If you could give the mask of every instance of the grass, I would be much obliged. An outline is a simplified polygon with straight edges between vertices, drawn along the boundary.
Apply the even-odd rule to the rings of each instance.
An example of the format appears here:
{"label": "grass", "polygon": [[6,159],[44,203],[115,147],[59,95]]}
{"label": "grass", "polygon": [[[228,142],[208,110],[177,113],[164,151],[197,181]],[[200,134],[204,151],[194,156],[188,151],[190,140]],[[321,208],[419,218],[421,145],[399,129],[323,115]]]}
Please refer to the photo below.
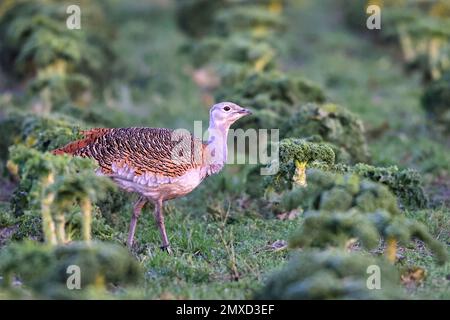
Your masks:
{"label": "grass", "polygon": [[[228,191],[220,191],[221,180],[220,176],[209,179],[194,192],[186,197],[167,203],[165,207],[166,227],[173,251],[173,257],[159,250],[160,236],[153,218],[153,209],[151,205],[146,206],[140,218],[136,232],[136,244],[133,251],[146,272],[146,282],[139,290],[139,294],[134,291],[125,292],[125,298],[138,294],[140,298],[205,299],[240,299],[251,298],[254,292],[260,288],[272,271],[282,266],[290,253],[285,249],[280,250],[270,245],[280,240],[286,241],[299,224],[300,220],[263,219],[257,212],[253,212],[238,205],[238,195],[231,196]],[[115,240],[124,244],[127,236],[128,224],[131,214],[131,198],[129,207],[123,209],[115,227],[120,233],[114,236]]]}
{"label": "grass", "polygon": [[262,282],[270,271],[282,264],[287,256],[286,250],[276,251],[269,249],[269,244],[281,239],[286,239],[296,226],[296,222],[247,218],[242,218],[230,224],[212,221],[205,217],[193,217],[183,212],[177,212],[167,217],[167,225],[172,245],[175,250],[173,258],[157,249],[160,240],[158,231],[152,222],[147,221],[139,226],[146,231],[137,235],[140,243],[152,243],[154,247],[148,248],[152,254],[145,253],[141,258],[147,274],[146,296],[161,298],[165,296],[171,296],[175,298],[206,299],[238,299],[251,298],[254,291],[260,287]]}

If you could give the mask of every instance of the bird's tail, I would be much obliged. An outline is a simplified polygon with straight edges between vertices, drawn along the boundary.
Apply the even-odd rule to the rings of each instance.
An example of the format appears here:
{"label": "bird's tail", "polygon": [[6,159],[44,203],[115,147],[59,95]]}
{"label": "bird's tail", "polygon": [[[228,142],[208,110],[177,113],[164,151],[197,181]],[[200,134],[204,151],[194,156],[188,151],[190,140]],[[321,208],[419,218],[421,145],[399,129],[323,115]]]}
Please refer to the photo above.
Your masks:
{"label": "bird's tail", "polygon": [[82,139],[70,143],[60,148],[54,150],[51,152],[55,155],[69,154],[72,155],[78,150],[88,145],[89,144],[84,141],[87,139]]}
{"label": "bird's tail", "polygon": [[95,128],[88,130],[84,130],[80,132],[85,138],[71,142],[64,146],[60,148],[54,150],[51,152],[55,155],[69,154],[73,155],[79,150],[91,144],[98,138],[102,136],[107,133],[111,129],[103,128]]}

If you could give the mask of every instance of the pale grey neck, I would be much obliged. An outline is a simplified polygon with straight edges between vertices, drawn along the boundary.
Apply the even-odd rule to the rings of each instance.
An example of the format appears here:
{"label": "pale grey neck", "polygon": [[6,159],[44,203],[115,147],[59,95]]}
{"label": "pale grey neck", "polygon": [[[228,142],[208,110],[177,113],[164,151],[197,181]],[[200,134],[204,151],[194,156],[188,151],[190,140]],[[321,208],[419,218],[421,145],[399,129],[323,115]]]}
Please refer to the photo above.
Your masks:
{"label": "pale grey neck", "polygon": [[207,145],[208,151],[211,156],[209,163],[208,174],[213,174],[219,172],[223,167],[227,160],[227,139],[229,128],[229,124],[216,124],[214,120],[210,118],[210,122],[208,130],[208,138]]}

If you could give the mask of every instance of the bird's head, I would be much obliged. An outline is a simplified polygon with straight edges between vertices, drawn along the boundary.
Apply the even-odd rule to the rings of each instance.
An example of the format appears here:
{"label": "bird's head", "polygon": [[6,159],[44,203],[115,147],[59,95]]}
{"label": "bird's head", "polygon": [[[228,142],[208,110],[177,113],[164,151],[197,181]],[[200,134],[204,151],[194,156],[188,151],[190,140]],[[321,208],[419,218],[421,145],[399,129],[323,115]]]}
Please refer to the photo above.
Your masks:
{"label": "bird's head", "polygon": [[229,128],[234,122],[243,117],[251,114],[251,111],[231,102],[223,102],[215,104],[211,107],[210,112],[210,120],[214,125],[216,127]]}

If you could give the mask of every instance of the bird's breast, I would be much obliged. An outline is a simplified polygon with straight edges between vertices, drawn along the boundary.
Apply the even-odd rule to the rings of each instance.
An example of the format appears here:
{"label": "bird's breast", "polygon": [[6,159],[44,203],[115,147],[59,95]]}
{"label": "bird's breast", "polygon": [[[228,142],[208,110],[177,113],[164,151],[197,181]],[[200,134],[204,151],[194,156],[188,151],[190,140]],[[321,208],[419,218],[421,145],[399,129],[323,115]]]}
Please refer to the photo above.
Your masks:
{"label": "bird's breast", "polygon": [[200,168],[194,168],[186,171],[183,175],[175,177],[169,177],[153,173],[147,172],[140,174],[136,174],[132,169],[125,166],[117,167],[113,166],[113,173],[110,177],[122,188],[130,192],[135,192],[154,200],[158,199],[167,200],[177,198],[188,194],[200,184],[204,177]]}

